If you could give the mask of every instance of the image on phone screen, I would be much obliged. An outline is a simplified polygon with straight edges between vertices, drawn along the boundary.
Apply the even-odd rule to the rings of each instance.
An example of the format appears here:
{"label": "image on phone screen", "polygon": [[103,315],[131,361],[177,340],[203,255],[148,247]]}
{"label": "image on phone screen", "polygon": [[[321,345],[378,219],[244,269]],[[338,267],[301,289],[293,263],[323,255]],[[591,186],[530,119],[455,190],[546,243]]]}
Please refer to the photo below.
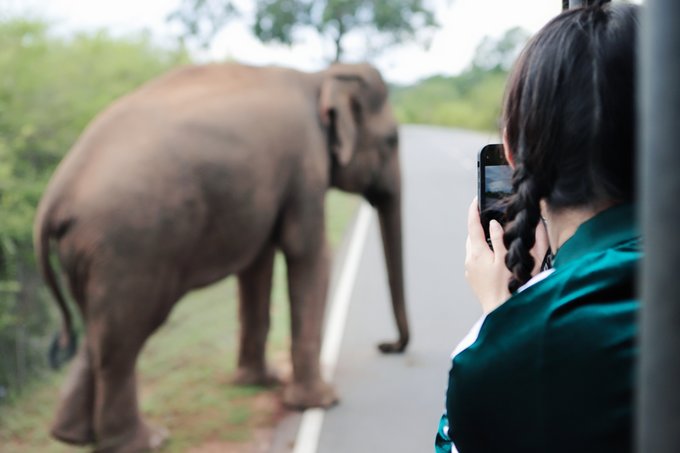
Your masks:
{"label": "image on phone screen", "polygon": [[512,169],[508,164],[505,158],[502,145],[498,144],[484,146],[480,152],[478,158],[479,175],[478,192],[480,214],[485,233],[487,240],[489,236],[488,228],[490,220],[494,219],[503,224],[504,218],[504,199],[512,193]]}

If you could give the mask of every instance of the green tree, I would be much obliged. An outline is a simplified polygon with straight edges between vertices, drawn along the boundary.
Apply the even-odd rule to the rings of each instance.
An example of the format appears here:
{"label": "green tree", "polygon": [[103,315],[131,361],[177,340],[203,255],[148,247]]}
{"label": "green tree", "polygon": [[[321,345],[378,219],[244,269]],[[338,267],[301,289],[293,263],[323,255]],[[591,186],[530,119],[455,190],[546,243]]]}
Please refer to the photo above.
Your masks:
{"label": "green tree", "polygon": [[431,124],[453,127],[491,131],[498,130],[502,98],[508,72],[514,61],[529,37],[529,33],[519,28],[514,28],[507,31],[499,38],[485,37],[481,42],[468,68],[458,75],[452,77],[436,76],[423,80],[413,86],[403,87],[392,87],[392,99],[397,117],[401,122],[408,123]]}
{"label": "green tree", "polygon": [[520,27],[515,27],[508,30],[499,38],[494,38],[487,36],[483,39],[477,47],[471,65],[473,70],[475,69],[485,71],[509,71],[517,57],[529,38],[529,33]]}
{"label": "green tree", "polygon": [[[334,43],[334,61],[340,61],[344,54],[343,40],[351,33],[362,34],[380,42],[380,50],[393,45],[411,40],[422,43],[426,42],[430,32],[438,26],[431,8],[426,4],[425,0],[256,0],[252,29],[255,36],[263,42],[277,42],[290,45],[294,43],[299,32],[305,29],[316,31],[321,37]],[[232,18],[243,17],[231,0],[182,0],[179,8],[169,16],[169,20],[181,24],[184,39],[191,39],[204,46],[208,45],[214,37]]]}

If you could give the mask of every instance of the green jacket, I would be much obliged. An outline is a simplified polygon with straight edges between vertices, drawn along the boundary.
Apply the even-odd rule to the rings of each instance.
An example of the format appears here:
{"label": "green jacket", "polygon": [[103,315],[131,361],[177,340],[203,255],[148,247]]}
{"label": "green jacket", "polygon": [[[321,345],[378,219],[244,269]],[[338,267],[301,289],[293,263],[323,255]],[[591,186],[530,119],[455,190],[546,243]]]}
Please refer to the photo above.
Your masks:
{"label": "green jacket", "polygon": [[637,353],[636,345],[638,300],[635,289],[636,274],[641,255],[639,234],[635,226],[633,205],[619,205],[601,213],[581,225],[573,236],[561,247],[554,260],[554,272],[546,278],[516,294],[486,317],[473,344],[453,357],[446,399],[446,412],[442,418],[436,444],[436,452],[451,451],[450,437],[461,453],[476,452],[632,452],[634,363]]}

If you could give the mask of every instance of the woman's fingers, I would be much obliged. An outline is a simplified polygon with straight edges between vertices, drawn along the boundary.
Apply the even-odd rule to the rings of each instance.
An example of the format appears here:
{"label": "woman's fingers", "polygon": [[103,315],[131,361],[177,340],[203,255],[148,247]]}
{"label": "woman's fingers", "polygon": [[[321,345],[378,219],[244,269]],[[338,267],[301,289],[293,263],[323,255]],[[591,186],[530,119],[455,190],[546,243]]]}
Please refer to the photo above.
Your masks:
{"label": "woman's fingers", "polygon": [[481,223],[476,198],[470,204],[468,215],[468,234],[466,242],[465,276],[473,291],[479,300],[485,313],[489,312],[497,307],[509,297],[508,284],[510,274],[504,263],[506,251],[503,242],[503,229],[498,222],[492,221],[490,228],[490,236],[494,248],[493,252],[487,243]]}
{"label": "woman's fingers", "polygon": [[470,239],[472,247],[479,247],[483,246],[488,248],[486,241],[479,214],[477,197],[475,197],[470,204],[468,212],[468,235]]}
{"label": "woman's fingers", "polygon": [[491,244],[492,244],[494,255],[494,261],[500,261],[504,263],[507,252],[503,240],[504,231],[502,227],[499,222],[495,220],[491,220],[489,227]]}

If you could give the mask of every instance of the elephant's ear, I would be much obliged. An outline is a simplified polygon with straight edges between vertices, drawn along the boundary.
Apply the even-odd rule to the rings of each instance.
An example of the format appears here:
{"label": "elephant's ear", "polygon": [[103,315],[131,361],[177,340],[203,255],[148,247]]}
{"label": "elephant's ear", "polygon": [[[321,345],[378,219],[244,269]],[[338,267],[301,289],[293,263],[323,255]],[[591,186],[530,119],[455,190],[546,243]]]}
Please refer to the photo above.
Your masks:
{"label": "elephant's ear", "polygon": [[343,166],[351,160],[356,146],[357,136],[357,128],[361,113],[361,109],[359,101],[359,96],[363,81],[359,76],[351,75],[330,75],[322,84],[319,103],[321,121],[328,131],[329,146],[338,163]]}

